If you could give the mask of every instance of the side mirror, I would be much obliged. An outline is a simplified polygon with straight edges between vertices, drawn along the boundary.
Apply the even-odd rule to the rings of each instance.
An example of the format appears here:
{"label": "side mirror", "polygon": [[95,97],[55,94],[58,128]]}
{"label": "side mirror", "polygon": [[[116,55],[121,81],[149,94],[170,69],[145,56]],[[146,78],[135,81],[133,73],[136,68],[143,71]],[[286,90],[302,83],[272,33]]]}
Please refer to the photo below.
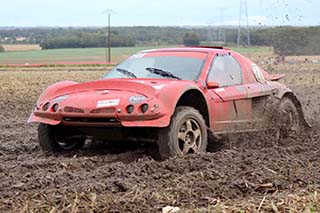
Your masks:
{"label": "side mirror", "polygon": [[207,82],[207,87],[208,89],[212,89],[219,88],[219,83],[215,82]]}

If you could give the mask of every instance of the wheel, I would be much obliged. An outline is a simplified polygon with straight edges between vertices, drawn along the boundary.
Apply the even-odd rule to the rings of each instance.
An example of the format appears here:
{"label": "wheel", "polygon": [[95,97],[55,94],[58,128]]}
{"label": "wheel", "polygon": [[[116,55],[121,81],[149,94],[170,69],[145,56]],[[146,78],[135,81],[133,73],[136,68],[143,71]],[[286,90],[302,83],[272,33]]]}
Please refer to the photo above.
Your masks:
{"label": "wheel", "polygon": [[280,101],[279,108],[279,117],[280,121],[279,136],[281,138],[286,138],[294,136],[299,134],[301,130],[300,119],[299,113],[295,105],[290,98],[284,98]]}
{"label": "wheel", "polygon": [[40,122],[38,129],[38,138],[39,144],[42,150],[47,153],[56,153],[66,151],[72,151],[77,150],[83,147],[85,140],[84,138],[69,136],[68,137],[64,136],[61,126],[54,126],[41,123]]}
{"label": "wheel", "polygon": [[160,156],[164,159],[175,156],[184,156],[192,153],[196,153],[205,152],[206,150],[208,139],[207,132],[207,128],[204,120],[201,114],[195,109],[191,107],[181,106],[176,108],[175,112],[173,115],[169,126],[160,130],[159,132],[158,143],[159,152]]}

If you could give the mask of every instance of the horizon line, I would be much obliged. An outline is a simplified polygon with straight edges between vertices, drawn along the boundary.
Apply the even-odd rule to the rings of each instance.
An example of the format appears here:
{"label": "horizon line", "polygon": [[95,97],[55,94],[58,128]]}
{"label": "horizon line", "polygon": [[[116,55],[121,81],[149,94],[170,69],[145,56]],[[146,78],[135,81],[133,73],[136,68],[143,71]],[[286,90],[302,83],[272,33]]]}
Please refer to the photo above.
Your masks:
{"label": "horizon line", "polygon": [[[237,28],[240,26],[238,25],[117,25],[113,26],[110,27],[114,27],[141,27],[178,27],[182,28],[191,27],[195,27],[199,28],[200,27],[204,28],[221,27],[226,27]],[[50,25],[44,26],[38,25],[40,26],[0,26],[0,28],[104,28],[107,26],[103,25],[86,25],[88,26],[82,25]],[[250,27],[260,28],[277,27],[319,27],[320,25],[320,24],[316,25],[291,25],[287,24],[289,25],[247,25]],[[243,26],[241,27],[246,27],[244,26]]]}

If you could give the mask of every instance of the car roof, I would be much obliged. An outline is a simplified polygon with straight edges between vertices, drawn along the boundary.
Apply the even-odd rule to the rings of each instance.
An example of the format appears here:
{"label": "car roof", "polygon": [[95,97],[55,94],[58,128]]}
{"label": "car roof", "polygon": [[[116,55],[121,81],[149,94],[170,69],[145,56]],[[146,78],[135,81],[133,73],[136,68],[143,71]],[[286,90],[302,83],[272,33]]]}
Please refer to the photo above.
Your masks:
{"label": "car roof", "polygon": [[164,48],[155,49],[145,50],[141,51],[144,52],[159,52],[176,51],[181,51],[194,52],[198,52],[215,53],[227,53],[231,51],[231,49],[220,46],[185,46],[187,47],[182,47]]}

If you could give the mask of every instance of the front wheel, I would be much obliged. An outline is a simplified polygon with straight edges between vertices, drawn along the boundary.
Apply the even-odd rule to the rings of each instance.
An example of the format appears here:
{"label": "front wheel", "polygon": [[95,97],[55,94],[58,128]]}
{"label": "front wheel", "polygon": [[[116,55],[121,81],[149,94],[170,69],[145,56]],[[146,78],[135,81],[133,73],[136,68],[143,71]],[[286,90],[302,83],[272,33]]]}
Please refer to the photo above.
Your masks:
{"label": "front wheel", "polygon": [[62,127],[60,126],[54,126],[46,124],[40,123],[38,129],[38,138],[39,144],[42,150],[47,153],[55,153],[67,151],[72,151],[77,150],[83,147],[85,140],[84,138],[77,137],[72,135],[68,136],[65,135]]}
{"label": "front wheel", "polygon": [[299,113],[295,105],[290,98],[283,98],[280,103],[279,106],[279,111],[280,127],[279,131],[280,135],[278,135],[282,138],[286,138],[291,137],[297,135],[301,132],[301,125]]}
{"label": "front wheel", "polygon": [[169,126],[160,130],[159,135],[158,142],[159,152],[162,158],[167,158],[175,156],[185,156],[192,153],[198,153],[205,152],[207,147],[207,143],[208,138],[207,133],[207,128],[204,120],[201,114],[195,108],[185,106],[181,106],[176,108],[175,112],[173,115]]}

